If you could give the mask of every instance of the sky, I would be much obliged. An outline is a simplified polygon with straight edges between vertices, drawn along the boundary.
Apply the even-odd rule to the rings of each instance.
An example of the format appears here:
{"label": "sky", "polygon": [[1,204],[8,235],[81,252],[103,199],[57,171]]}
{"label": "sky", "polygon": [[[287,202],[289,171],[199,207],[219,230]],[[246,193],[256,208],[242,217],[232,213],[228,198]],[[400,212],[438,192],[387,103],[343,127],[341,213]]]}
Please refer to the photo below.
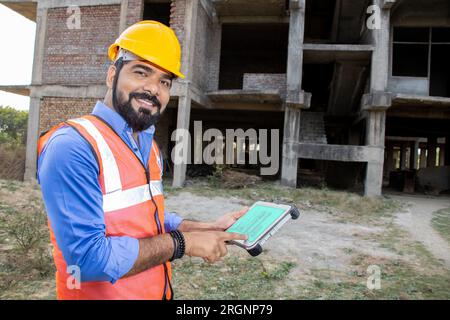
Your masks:
{"label": "sky", "polygon": [[[30,85],[32,77],[32,70],[34,50],[36,23],[24,17],[3,5],[0,4],[0,85]],[[20,110],[28,110],[30,101],[29,97],[9,93],[0,90],[0,106],[10,106]]]}

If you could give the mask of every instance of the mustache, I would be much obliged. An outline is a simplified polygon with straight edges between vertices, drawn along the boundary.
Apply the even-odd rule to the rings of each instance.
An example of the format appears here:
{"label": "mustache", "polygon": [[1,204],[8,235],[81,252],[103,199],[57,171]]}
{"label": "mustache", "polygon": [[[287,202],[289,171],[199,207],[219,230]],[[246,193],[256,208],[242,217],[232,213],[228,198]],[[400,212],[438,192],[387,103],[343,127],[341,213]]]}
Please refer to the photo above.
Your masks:
{"label": "mustache", "polygon": [[129,100],[131,101],[132,98],[145,100],[149,101],[155,105],[158,109],[161,109],[161,104],[157,97],[154,95],[149,94],[144,92],[134,92],[129,94]]}

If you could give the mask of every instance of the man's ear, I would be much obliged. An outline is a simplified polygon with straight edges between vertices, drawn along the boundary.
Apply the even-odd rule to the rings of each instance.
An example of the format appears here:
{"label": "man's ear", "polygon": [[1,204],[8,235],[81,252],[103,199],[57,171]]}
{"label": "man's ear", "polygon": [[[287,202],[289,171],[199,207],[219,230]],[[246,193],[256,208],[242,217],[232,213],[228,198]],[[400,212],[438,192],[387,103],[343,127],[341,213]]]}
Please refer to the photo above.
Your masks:
{"label": "man's ear", "polygon": [[107,72],[106,83],[106,84],[109,89],[112,89],[113,84],[115,75],[116,73],[116,67],[114,65],[110,65]]}

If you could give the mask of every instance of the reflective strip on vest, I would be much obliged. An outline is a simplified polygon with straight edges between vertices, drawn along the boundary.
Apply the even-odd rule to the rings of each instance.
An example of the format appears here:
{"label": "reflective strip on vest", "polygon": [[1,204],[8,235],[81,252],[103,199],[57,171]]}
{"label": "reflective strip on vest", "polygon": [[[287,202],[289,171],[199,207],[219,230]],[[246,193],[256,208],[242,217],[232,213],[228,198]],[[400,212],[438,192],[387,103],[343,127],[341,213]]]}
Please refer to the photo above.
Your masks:
{"label": "reflective strip on vest", "polygon": [[163,189],[161,180],[154,180],[150,182],[150,190],[148,184],[125,190],[120,190],[107,194],[103,195],[103,209],[105,213],[130,207],[151,200],[152,196],[154,197],[159,195],[163,195]]}
{"label": "reflective strip on vest", "polygon": [[114,156],[111,150],[106,141],[98,129],[89,120],[82,118],[68,120],[71,122],[74,122],[82,126],[96,142],[101,158],[103,166],[103,172],[105,188],[105,193],[111,193],[122,189],[122,185],[120,177],[119,169]]}

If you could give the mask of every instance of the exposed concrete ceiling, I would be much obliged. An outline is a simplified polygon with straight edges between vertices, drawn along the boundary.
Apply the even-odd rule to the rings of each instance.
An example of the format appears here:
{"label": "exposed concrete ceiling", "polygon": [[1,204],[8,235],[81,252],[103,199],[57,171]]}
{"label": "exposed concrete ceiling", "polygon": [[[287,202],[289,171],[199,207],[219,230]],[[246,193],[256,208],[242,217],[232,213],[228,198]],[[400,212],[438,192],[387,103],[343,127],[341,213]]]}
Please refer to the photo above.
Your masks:
{"label": "exposed concrete ceiling", "polygon": [[418,26],[422,24],[430,26],[445,23],[450,24],[450,0],[426,0],[426,5],[424,4],[424,0],[397,0],[397,2],[392,10],[392,21],[396,24],[414,25]]}
{"label": "exposed concrete ceiling", "polygon": [[286,15],[286,0],[211,0],[212,3],[219,17],[222,16],[282,16]]}
{"label": "exposed concrete ceiling", "polygon": [[6,0],[2,0],[0,3],[11,9],[25,17],[35,22],[36,22],[37,0],[31,1],[24,1]]}
{"label": "exposed concrete ceiling", "polygon": [[363,24],[365,22],[366,12],[369,5],[369,0],[361,0],[357,1],[353,0],[337,0],[336,5],[335,19],[339,19],[333,23],[337,28],[337,29],[334,41],[341,43],[353,43],[359,40]]}
{"label": "exposed concrete ceiling", "polygon": [[344,43],[349,44],[358,42],[360,38],[366,16],[366,12],[371,0],[330,0],[317,2],[317,0],[306,0],[306,16],[305,37],[305,42],[309,42]]}

